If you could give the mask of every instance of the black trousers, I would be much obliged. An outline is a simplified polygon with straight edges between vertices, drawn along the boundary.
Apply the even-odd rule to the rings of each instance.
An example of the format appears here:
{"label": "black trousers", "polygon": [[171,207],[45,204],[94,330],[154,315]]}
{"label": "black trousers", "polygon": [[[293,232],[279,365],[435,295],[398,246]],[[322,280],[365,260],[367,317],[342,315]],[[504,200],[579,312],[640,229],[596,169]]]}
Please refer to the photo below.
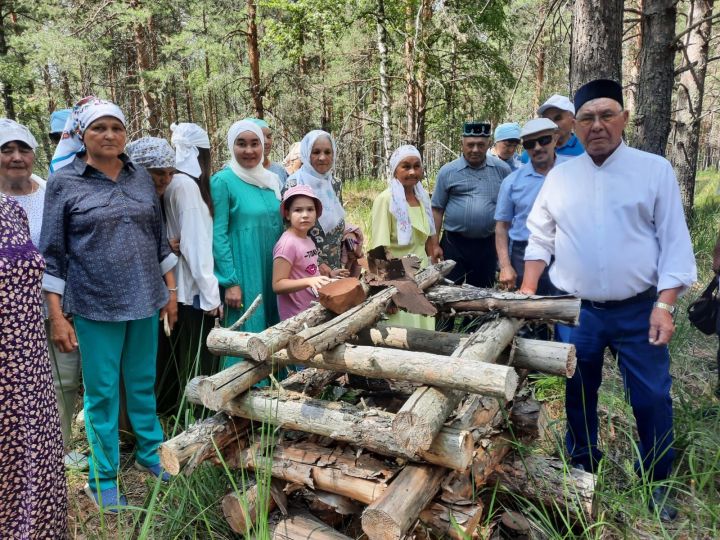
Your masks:
{"label": "black trousers", "polygon": [[[517,275],[516,282],[517,289],[521,286],[524,275],[524,269],[525,263],[524,258],[525,252],[528,242],[516,241],[511,241],[510,254],[511,264]],[[547,266],[543,272],[539,280],[536,295],[551,296],[561,294],[558,290],[552,283],[549,277],[549,266]]]}
{"label": "black trousers", "polygon": [[456,283],[467,283],[474,286],[486,288],[493,287],[496,281],[497,259],[494,234],[484,238],[469,238],[454,232],[445,231],[440,243],[445,259],[453,259],[457,264],[447,278]]}

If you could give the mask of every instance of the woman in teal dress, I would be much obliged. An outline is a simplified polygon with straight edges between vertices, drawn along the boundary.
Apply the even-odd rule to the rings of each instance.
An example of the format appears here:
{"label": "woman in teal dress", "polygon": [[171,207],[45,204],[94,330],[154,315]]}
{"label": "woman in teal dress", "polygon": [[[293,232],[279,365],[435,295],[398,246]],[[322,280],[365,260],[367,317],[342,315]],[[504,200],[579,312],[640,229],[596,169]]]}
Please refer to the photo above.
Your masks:
{"label": "woman in teal dress", "polygon": [[[279,211],[280,197],[280,184],[277,175],[262,166],[264,139],[261,129],[248,119],[233,123],[228,132],[227,141],[231,158],[226,167],[214,175],[211,180],[211,194],[214,206],[213,239],[213,254],[215,262],[215,273],[224,292],[225,309],[225,326],[229,326],[240,318],[245,308],[261,293],[263,299],[262,303],[243,325],[242,331],[261,332],[279,321],[276,298],[272,289],[273,247],[284,230]],[[222,363],[224,368],[236,363],[240,359],[225,356]]]}
{"label": "woman in teal dress", "polygon": [[[385,246],[395,258],[413,254],[420,258],[422,268],[428,266],[430,259],[434,262],[442,257],[433,220],[429,197],[421,183],[424,174],[421,155],[415,147],[410,145],[402,145],[390,157],[390,169],[392,173],[388,188],[375,199],[372,210],[370,248]],[[388,317],[391,324],[434,330],[434,318],[401,311]]]}

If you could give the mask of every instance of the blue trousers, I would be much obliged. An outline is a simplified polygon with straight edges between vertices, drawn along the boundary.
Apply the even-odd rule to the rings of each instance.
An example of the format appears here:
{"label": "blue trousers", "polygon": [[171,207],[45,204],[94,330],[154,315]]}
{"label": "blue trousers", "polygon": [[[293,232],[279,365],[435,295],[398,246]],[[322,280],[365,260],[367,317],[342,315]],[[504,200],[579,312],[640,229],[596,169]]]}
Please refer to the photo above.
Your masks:
{"label": "blue trousers", "polygon": [[672,401],[670,395],[671,379],[669,371],[670,360],[668,348],[651,345],[648,340],[650,315],[653,299],[643,299],[634,303],[604,309],[583,301],[579,327],[557,326],[557,333],[560,341],[574,344],[577,352],[577,368],[573,377],[566,382],[566,406],[567,422],[566,445],[573,464],[580,464],[588,471],[595,470],[602,455],[597,446],[598,422],[597,410],[598,392],[601,383],[604,350],[607,346],[616,357],[623,378],[626,396],[633,409],[640,440],[639,445],[641,460],[636,465],[636,472],[645,474],[649,480],[663,480],[670,475],[674,458],[673,439]]}

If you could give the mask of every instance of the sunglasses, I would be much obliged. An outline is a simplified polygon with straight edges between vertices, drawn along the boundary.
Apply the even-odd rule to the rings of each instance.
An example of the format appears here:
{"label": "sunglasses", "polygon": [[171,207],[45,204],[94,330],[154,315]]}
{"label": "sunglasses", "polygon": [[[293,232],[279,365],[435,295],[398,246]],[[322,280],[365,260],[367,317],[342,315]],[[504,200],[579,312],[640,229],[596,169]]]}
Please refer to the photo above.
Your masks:
{"label": "sunglasses", "polygon": [[523,140],[522,145],[525,150],[529,150],[534,149],[538,142],[542,147],[547,145],[553,140],[553,135],[546,135],[535,139],[527,140]]}
{"label": "sunglasses", "polygon": [[467,137],[475,137],[480,136],[485,137],[489,137],[491,133],[491,124],[483,122],[481,123],[466,123],[464,126],[462,136]]}

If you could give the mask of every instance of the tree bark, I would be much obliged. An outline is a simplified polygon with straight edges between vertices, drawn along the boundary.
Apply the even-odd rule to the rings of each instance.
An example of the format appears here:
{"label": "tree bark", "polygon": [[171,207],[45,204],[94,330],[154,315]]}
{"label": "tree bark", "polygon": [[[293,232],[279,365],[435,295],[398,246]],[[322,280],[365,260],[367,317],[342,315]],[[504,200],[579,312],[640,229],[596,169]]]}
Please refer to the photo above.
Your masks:
{"label": "tree bark", "polygon": [[415,68],[415,33],[417,30],[415,24],[414,0],[405,0],[405,35],[404,50],[405,84],[406,130],[406,139],[409,144],[416,144],[415,136],[416,134],[416,91]]}
{"label": "tree bark", "polygon": [[467,285],[459,286],[437,285],[426,291],[426,297],[442,312],[483,312],[496,311],[507,317],[513,317],[534,320],[542,320],[560,322],[574,325],[578,325],[580,310],[580,299],[572,297],[549,297],[531,296],[508,292],[501,292],[491,289],[484,289]]}
{"label": "tree bark", "polygon": [[577,362],[575,346],[571,344],[545,341],[515,337],[509,361],[512,366],[538,371],[548,374],[570,378],[574,375]]}
{"label": "tree bark", "polygon": [[223,497],[221,504],[222,510],[226,520],[234,532],[240,534],[249,534],[251,530],[259,517],[266,513],[272,512],[277,506],[273,498],[267,493],[267,501],[260,501],[260,490],[258,484],[254,484],[242,493],[232,492]]}
{"label": "tree bark", "polygon": [[310,540],[352,540],[351,538],[339,532],[323,522],[314,517],[308,513],[290,515],[282,518],[278,521],[270,524],[271,533],[270,540],[293,540],[297,539]]}
{"label": "tree bark", "polygon": [[687,69],[681,73],[677,94],[677,101],[670,157],[677,174],[685,214],[689,217],[694,204],[695,182],[700,141],[700,133],[709,46],[712,29],[712,21],[698,22],[708,18],[712,13],[714,0],[691,0],[688,5],[687,27],[694,27],[685,38],[683,46],[683,59],[680,69]]}
{"label": "tree bark", "polygon": [[674,76],[676,5],[678,0],[653,0],[644,2],[642,18],[642,41],[640,65],[637,88],[636,109],[632,142],[636,148],[664,156],[670,129],[672,93],[675,75]]}
{"label": "tree bark", "polygon": [[447,471],[443,468],[419,465],[407,465],[394,480],[379,499],[370,504],[363,513],[361,521],[363,530],[370,540],[400,540],[418,518],[419,514],[435,496]]}
{"label": "tree bark", "polygon": [[[154,93],[149,87],[146,77],[146,72],[154,70],[156,66],[148,48],[152,34],[141,21],[136,21],[133,25],[133,34],[138,74],[139,90],[143,105],[144,117],[148,124],[149,128],[148,133],[152,136],[160,136],[161,132],[161,113],[159,105]],[[130,0],[130,6],[132,10],[137,10],[141,7],[140,0]],[[152,15],[149,16],[148,26],[152,26]]]}
{"label": "tree bark", "polygon": [[385,176],[388,178],[392,171],[389,171],[389,160],[392,150],[391,112],[390,91],[388,76],[388,39],[386,27],[384,0],[378,0],[376,18],[377,40],[379,59],[379,73],[381,108],[381,123],[383,150]]}
{"label": "tree bark", "polygon": [[248,59],[250,70],[250,92],[254,106],[256,118],[262,119],[264,116],[263,93],[261,85],[260,72],[260,55],[258,41],[257,18],[257,7],[256,0],[247,0],[246,5],[246,9],[248,20],[248,25],[246,37],[248,52]]}
{"label": "tree bark", "polygon": [[622,74],[621,70],[623,18],[623,0],[575,0],[573,4],[573,14],[570,65],[570,92],[572,96],[580,86],[594,79],[607,78],[620,82]]}

